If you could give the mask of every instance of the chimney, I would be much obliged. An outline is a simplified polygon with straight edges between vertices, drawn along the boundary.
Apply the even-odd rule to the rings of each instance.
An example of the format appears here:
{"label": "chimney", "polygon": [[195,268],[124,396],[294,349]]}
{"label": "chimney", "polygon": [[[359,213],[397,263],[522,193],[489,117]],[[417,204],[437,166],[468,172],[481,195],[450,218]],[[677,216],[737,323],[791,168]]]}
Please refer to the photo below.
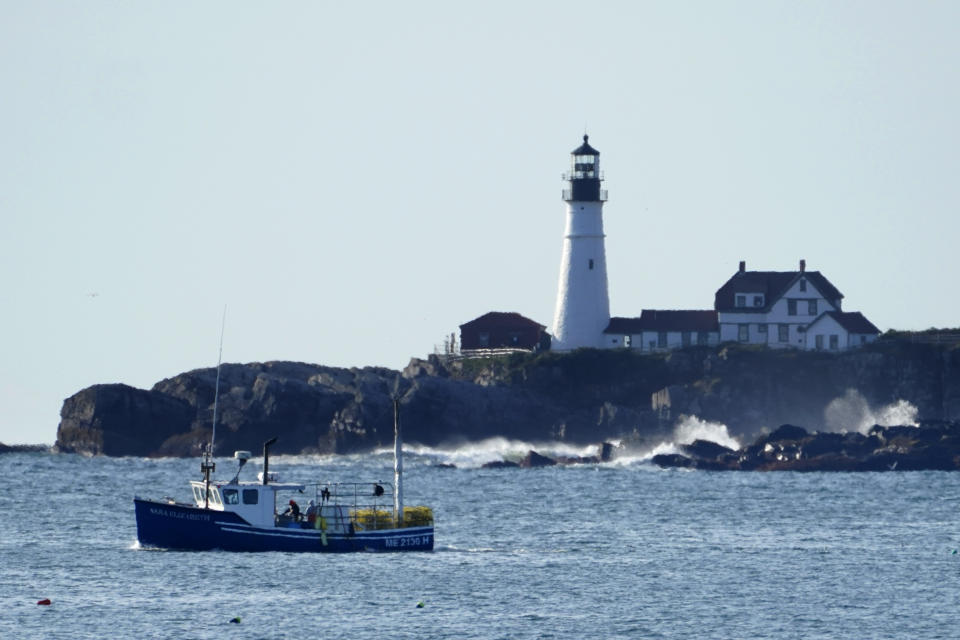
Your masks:
{"label": "chimney", "polygon": [[746,262],[744,261],[740,261],[739,264],[739,270],[740,274],[745,272]]}
{"label": "chimney", "polygon": [[799,269],[801,273],[805,272],[806,262],[805,264],[805,259],[800,259],[799,264]]}

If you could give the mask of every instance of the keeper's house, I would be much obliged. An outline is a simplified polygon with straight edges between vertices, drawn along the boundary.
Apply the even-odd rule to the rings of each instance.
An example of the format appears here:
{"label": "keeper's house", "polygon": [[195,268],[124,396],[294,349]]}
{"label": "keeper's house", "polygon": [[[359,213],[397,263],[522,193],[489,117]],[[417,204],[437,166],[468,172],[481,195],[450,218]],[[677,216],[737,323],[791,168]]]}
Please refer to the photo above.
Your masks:
{"label": "keeper's house", "polygon": [[872,342],[881,332],[859,312],[843,313],[841,307],[843,295],[821,272],[806,270],[805,260],[800,260],[798,271],[788,272],[760,271],[747,271],[745,262],[740,262],[739,269],[716,293],[714,306],[718,316],[720,342],[732,341],[750,344],[762,344],[775,348],[791,347],[805,349],[840,350]]}

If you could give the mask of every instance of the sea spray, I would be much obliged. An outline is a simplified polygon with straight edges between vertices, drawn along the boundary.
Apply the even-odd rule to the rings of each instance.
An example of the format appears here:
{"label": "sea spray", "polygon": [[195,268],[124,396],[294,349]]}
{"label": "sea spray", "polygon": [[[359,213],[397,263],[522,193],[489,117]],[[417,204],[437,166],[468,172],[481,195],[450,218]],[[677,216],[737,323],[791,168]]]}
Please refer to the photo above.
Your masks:
{"label": "sea spray", "polygon": [[516,462],[522,459],[532,450],[550,458],[599,456],[600,444],[578,445],[561,442],[546,442],[536,443],[499,437],[473,442],[467,442],[457,445],[434,447],[410,443],[404,447],[408,454],[431,460],[433,464],[448,464],[463,468],[477,468],[489,462],[509,461]]}
{"label": "sea spray", "polygon": [[682,453],[679,446],[690,444],[697,440],[707,440],[735,450],[739,449],[741,445],[737,439],[730,435],[727,426],[723,423],[707,421],[693,415],[681,415],[676,422],[671,440],[662,442],[656,446],[644,457],[648,459],[656,455]]}
{"label": "sea spray", "polygon": [[917,426],[918,409],[914,404],[902,399],[874,411],[862,394],[857,389],[848,389],[844,396],[835,399],[828,404],[824,411],[824,420],[827,431],[843,432],[854,431],[867,434],[874,425],[891,426]]}

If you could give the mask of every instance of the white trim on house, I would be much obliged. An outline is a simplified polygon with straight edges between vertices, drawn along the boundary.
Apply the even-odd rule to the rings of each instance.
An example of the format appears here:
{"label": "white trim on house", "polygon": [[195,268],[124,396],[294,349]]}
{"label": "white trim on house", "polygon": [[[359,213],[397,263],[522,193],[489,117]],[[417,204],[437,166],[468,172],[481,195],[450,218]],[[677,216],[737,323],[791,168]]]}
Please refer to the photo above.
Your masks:
{"label": "white trim on house", "polygon": [[796,279],[787,290],[774,299],[764,311],[755,311],[754,298],[762,296],[762,292],[733,294],[737,311],[718,311],[718,320],[720,327],[720,340],[750,344],[763,344],[773,348],[807,348],[806,328],[817,318],[827,311],[839,311],[840,301],[835,305],[822,294],[811,279],[805,277],[803,272],[799,272]]}

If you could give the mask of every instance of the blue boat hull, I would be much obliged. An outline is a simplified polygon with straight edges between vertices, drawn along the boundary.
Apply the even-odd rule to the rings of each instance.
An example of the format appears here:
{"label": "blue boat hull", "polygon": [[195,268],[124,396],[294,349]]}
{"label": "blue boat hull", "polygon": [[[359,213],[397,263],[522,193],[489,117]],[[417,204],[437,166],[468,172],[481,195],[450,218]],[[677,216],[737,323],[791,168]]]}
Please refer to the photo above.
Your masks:
{"label": "blue boat hull", "polygon": [[138,539],[141,545],[174,549],[197,550],[323,552],[386,551],[429,551],[433,549],[433,526],[428,526],[354,532],[350,534],[331,534],[314,529],[273,527],[265,528],[252,526],[235,513],[134,498]]}

